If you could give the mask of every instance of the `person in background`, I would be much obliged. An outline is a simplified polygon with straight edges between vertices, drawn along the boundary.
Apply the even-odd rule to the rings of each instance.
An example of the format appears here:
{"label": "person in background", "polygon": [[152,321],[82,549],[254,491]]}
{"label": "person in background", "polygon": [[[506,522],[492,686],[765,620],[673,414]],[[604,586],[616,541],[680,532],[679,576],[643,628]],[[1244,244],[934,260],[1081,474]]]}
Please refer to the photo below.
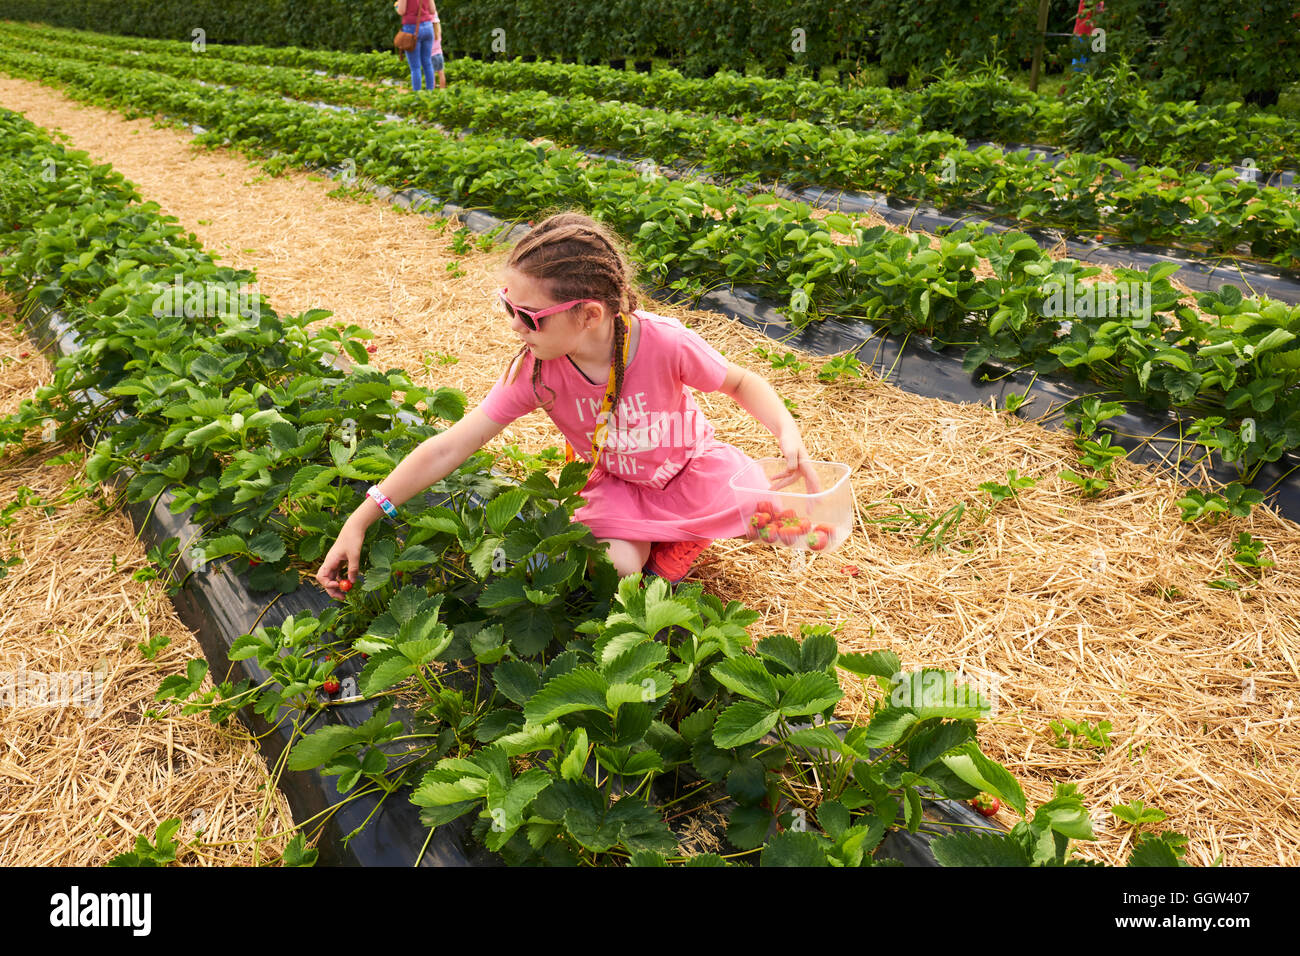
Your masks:
{"label": "person in background", "polygon": [[402,18],[401,31],[417,35],[416,48],[405,53],[411,73],[413,91],[420,91],[421,72],[423,74],[425,89],[433,89],[436,75],[439,88],[445,87],[444,60],[441,49],[441,28],[433,0],[395,0],[394,8]]}
{"label": "person in background", "polygon": [[1089,61],[1083,54],[1087,52],[1089,46],[1088,37],[1093,33],[1092,16],[1094,12],[1104,12],[1105,6],[1103,0],[1079,0],[1073,32],[1072,42],[1077,56],[1071,61],[1071,65],[1075,72],[1083,72],[1083,66]]}
{"label": "person in background", "polygon": [[443,53],[441,27],[435,3],[430,0],[432,7],[432,22],[434,33],[434,43],[432,49],[432,55],[433,67],[435,71],[440,89],[446,88],[447,84],[445,69],[445,61]]}

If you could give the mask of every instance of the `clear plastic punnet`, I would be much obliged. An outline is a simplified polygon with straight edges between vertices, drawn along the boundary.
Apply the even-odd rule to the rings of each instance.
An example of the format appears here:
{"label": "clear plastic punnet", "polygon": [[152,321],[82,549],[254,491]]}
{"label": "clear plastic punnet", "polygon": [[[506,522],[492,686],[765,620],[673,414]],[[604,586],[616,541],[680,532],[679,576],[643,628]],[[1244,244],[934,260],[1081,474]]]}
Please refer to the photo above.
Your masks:
{"label": "clear plastic punnet", "polygon": [[741,469],[730,480],[737,507],[746,524],[746,534],[750,539],[780,547],[828,553],[839,547],[852,531],[854,510],[848,465],[836,462],[810,461],[811,479],[801,471],[791,475],[785,458],[762,458]]}

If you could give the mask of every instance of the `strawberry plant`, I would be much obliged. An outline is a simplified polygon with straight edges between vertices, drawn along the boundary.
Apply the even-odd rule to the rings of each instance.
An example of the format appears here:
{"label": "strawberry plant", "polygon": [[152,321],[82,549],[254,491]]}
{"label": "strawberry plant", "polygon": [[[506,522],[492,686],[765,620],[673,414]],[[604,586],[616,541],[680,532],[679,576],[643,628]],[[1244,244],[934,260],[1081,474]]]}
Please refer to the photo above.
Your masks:
{"label": "strawberry plant", "polygon": [[1035,486],[1037,480],[1026,477],[1018,477],[1015,469],[1010,469],[1007,473],[1008,484],[1004,485],[994,481],[985,482],[980,484],[979,488],[992,496],[994,506],[1006,499],[1016,497],[1021,490]]}
{"label": "strawberry plant", "polygon": [[1104,749],[1112,746],[1108,734],[1112,728],[1110,722],[1103,720],[1094,725],[1087,720],[1076,721],[1063,719],[1050,721],[1049,728],[1054,737],[1052,746],[1065,749]]}
{"label": "strawberry plant", "polygon": [[137,835],[135,847],[132,851],[113,857],[107,865],[114,867],[159,867],[175,862],[177,849],[174,837],[181,825],[181,818],[171,818],[161,822],[156,829],[152,842],[143,835]]}

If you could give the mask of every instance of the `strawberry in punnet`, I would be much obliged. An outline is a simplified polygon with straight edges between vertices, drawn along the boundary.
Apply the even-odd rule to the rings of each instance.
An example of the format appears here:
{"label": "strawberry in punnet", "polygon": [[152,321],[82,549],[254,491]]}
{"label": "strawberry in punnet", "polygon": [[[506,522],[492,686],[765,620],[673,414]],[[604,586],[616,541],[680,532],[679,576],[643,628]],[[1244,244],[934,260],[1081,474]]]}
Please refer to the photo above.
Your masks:
{"label": "strawberry in punnet", "polygon": [[981,793],[971,800],[970,804],[977,812],[986,817],[991,817],[995,815],[1000,808],[1000,800],[997,798],[985,793]]}
{"label": "strawberry in punnet", "polygon": [[764,500],[759,502],[756,507],[756,512],[764,512],[774,516],[779,513],[771,501]]}
{"label": "strawberry in punnet", "polygon": [[775,543],[778,539],[777,525],[773,522],[765,525],[758,530],[758,538],[768,543]]}
{"label": "strawberry in punnet", "polygon": [[760,529],[772,522],[772,516],[770,512],[760,510],[751,515],[749,523],[750,527],[755,530]]}
{"label": "strawberry in punnet", "polygon": [[808,520],[796,517],[792,512],[778,519],[777,526],[777,532],[781,541],[787,544],[793,544],[802,536],[807,534],[809,529]]}
{"label": "strawberry in punnet", "polygon": [[819,525],[805,536],[805,542],[810,549],[816,551],[824,550],[829,541],[830,533],[825,525]]}
{"label": "strawberry in punnet", "polygon": [[323,682],[322,689],[328,694],[332,695],[338,692],[340,688],[340,684],[337,680],[330,678]]}

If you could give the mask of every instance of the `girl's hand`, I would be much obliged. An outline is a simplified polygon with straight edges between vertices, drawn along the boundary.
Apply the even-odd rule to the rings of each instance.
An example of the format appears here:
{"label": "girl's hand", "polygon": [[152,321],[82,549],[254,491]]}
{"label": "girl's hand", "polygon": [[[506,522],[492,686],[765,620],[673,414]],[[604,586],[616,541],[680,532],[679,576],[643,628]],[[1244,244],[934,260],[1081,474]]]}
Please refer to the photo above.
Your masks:
{"label": "girl's hand", "polygon": [[815,468],[798,431],[784,433],[779,439],[780,452],[787,460],[787,470],[773,477],[773,490],[777,490],[795,482],[802,474],[806,483],[806,493],[815,494],[821,491]]}
{"label": "girl's hand", "polygon": [[316,579],[329,596],[338,600],[343,600],[346,594],[338,586],[344,576],[351,582],[355,583],[364,533],[355,533],[345,524],[338,538],[330,549],[316,575]]}

